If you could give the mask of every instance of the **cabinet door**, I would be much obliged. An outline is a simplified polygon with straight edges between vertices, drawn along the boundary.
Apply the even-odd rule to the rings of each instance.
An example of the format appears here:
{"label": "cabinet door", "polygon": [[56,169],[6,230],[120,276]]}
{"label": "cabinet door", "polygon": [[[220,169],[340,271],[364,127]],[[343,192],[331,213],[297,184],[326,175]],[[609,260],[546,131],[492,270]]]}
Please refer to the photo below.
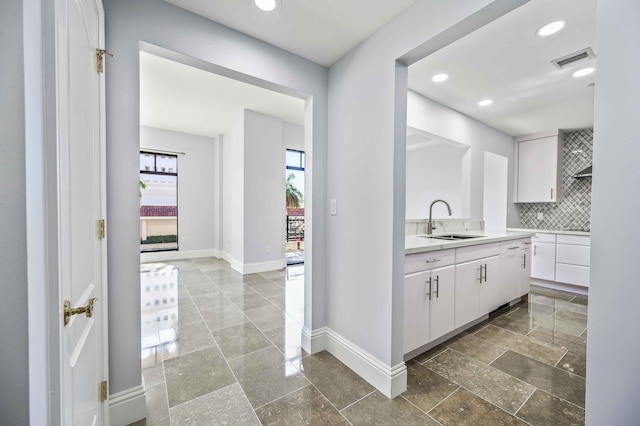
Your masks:
{"label": "cabinet door", "polygon": [[430,270],[424,272],[405,276],[404,313],[404,353],[407,353],[429,342],[429,295],[427,294],[429,290]]}
{"label": "cabinet door", "polygon": [[521,258],[521,249],[519,241],[514,243],[501,245],[500,262],[500,284],[502,293],[504,297],[505,303],[514,299],[520,296],[519,291],[520,270]]}
{"label": "cabinet door", "polygon": [[532,265],[531,258],[531,248],[521,250],[521,264],[519,270],[520,274],[519,285],[519,296],[522,296],[530,292],[531,266]]}
{"label": "cabinet door", "polygon": [[500,276],[499,263],[499,257],[497,256],[479,260],[483,270],[482,275],[482,279],[480,282],[480,314],[483,315],[488,313],[507,302],[503,295]]}
{"label": "cabinet door", "polygon": [[448,333],[454,329],[455,289],[455,266],[448,267],[432,270],[431,274],[432,284],[432,297],[430,307],[430,316],[429,341],[432,341]]}
{"label": "cabinet door", "polygon": [[457,328],[470,322],[481,316],[480,311],[480,261],[470,261],[472,262],[462,263],[455,266],[455,301],[454,326]]}
{"label": "cabinet door", "polygon": [[555,280],[556,244],[554,243],[538,242],[533,242],[533,248],[531,270],[531,276],[535,278],[553,281]]}
{"label": "cabinet door", "polygon": [[518,142],[518,163],[517,202],[553,202],[558,201],[557,183],[558,183],[558,136],[550,136],[550,137]]}

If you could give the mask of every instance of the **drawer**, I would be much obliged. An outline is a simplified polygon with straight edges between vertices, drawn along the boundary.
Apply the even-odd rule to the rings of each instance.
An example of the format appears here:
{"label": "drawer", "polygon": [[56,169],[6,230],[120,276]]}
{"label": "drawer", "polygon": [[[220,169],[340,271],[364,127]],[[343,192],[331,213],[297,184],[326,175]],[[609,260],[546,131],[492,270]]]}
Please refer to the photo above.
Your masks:
{"label": "drawer", "polygon": [[557,237],[557,244],[570,244],[575,245],[590,246],[590,236],[582,235],[570,235],[559,234]]}
{"label": "drawer", "polygon": [[456,255],[455,259],[456,263],[461,263],[483,258],[488,257],[499,255],[500,251],[500,243],[490,243],[486,244],[482,244],[465,247],[460,248],[456,249]]}
{"label": "drawer", "polygon": [[531,241],[528,237],[523,239],[512,240],[500,242],[500,253],[506,253],[510,250],[523,249],[530,248],[531,244]]}
{"label": "drawer", "polygon": [[556,261],[559,263],[563,263],[582,266],[590,266],[590,246],[586,246],[561,244],[558,243],[556,247]]}
{"label": "drawer", "polygon": [[540,242],[550,242],[555,243],[556,241],[556,234],[555,234],[536,233],[535,235],[531,237],[533,241]]}
{"label": "drawer", "polygon": [[589,286],[590,267],[562,264],[556,264],[556,281],[558,282],[570,284],[587,287]]}
{"label": "drawer", "polygon": [[445,266],[453,265],[455,261],[455,249],[450,249],[407,255],[405,257],[405,274],[410,274],[424,270],[428,270]]}

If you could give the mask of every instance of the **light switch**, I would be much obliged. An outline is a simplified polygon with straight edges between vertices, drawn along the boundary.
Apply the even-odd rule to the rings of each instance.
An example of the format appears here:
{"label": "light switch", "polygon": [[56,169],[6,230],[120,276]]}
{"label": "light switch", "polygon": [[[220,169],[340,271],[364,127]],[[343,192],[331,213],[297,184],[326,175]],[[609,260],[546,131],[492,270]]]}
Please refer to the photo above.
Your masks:
{"label": "light switch", "polygon": [[331,199],[330,202],[330,211],[331,215],[337,215],[337,204],[336,199]]}
{"label": "light switch", "polygon": [[544,216],[542,212],[538,212],[537,215],[537,219],[539,220],[543,220]]}

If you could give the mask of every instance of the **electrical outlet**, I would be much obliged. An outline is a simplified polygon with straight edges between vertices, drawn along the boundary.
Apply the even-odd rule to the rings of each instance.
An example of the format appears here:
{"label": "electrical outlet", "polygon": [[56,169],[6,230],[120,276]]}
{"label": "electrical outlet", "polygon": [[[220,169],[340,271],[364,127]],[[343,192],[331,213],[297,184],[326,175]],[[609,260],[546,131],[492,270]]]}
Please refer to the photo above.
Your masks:
{"label": "electrical outlet", "polygon": [[265,246],[265,252],[269,253],[270,252],[270,248],[269,246]]}
{"label": "electrical outlet", "polygon": [[187,237],[181,237],[181,243],[187,243]]}
{"label": "electrical outlet", "polygon": [[337,215],[337,203],[336,199],[331,199],[330,202],[330,211],[331,215]]}
{"label": "electrical outlet", "polygon": [[544,216],[545,215],[541,212],[538,212],[537,215],[537,219],[539,220],[543,220]]}

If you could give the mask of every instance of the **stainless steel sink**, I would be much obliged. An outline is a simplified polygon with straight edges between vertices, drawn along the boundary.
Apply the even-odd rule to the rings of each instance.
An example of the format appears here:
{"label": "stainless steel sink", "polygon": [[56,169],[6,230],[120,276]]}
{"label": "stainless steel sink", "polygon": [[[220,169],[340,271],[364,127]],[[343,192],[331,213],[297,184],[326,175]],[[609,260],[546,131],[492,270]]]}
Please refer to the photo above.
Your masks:
{"label": "stainless steel sink", "polygon": [[474,235],[452,234],[445,234],[441,235],[424,235],[421,237],[429,238],[445,240],[463,240],[482,237],[480,236]]}

